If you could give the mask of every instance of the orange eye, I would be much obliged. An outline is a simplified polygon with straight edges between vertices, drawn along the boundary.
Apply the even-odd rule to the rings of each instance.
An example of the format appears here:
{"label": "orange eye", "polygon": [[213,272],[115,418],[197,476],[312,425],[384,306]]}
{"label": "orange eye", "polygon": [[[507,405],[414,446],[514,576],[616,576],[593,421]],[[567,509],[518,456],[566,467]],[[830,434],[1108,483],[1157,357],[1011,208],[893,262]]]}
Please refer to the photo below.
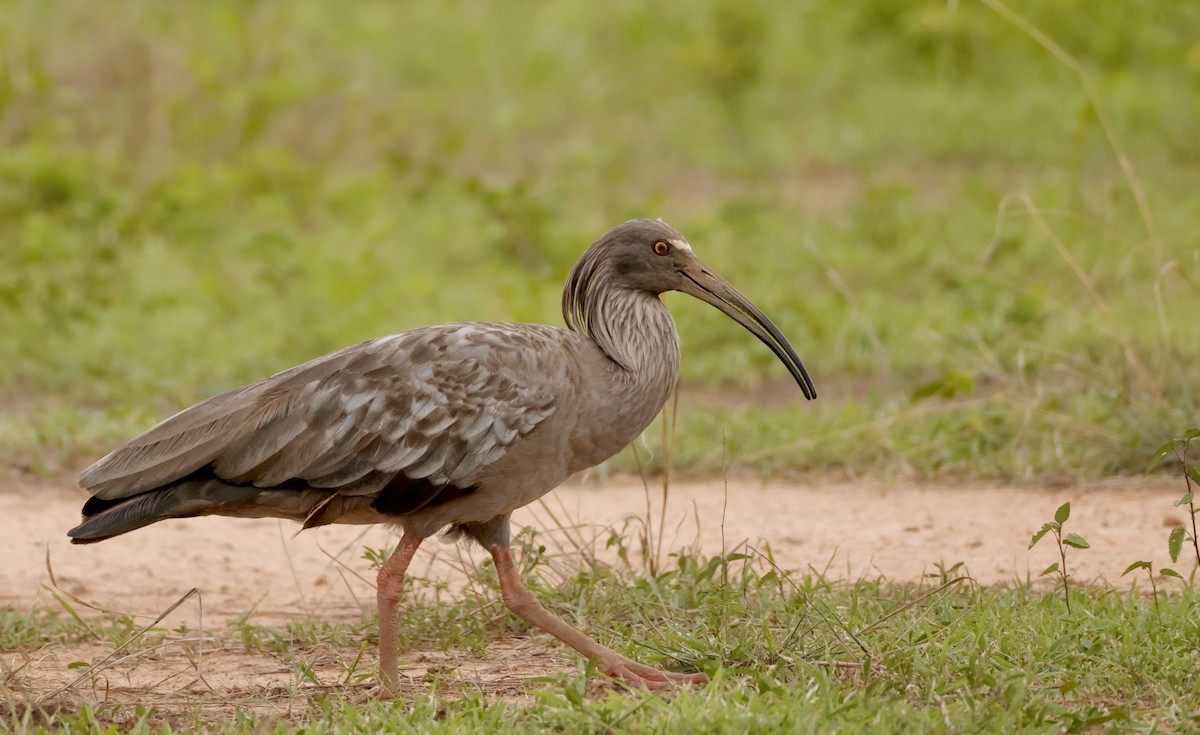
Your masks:
{"label": "orange eye", "polygon": [[654,251],[657,255],[662,256],[667,255],[670,251],[670,247],[668,243],[664,241],[657,241],[654,245]]}

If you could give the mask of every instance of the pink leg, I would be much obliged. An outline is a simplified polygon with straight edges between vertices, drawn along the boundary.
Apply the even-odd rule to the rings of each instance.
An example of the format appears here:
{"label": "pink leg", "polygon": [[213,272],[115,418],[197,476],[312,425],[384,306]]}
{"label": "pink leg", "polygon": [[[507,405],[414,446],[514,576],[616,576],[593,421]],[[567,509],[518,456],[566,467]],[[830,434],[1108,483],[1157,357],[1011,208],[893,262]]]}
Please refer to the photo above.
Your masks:
{"label": "pink leg", "polygon": [[379,678],[384,689],[390,694],[395,694],[398,687],[398,637],[397,610],[403,588],[404,575],[416,551],[423,539],[405,534],[401,539],[397,547],[380,569],[377,576],[377,594],[379,641]]}
{"label": "pink leg", "polygon": [[664,671],[638,663],[594,641],[581,632],[545,610],[523,583],[514,565],[508,545],[496,545],[489,550],[496,566],[503,599],[508,608],[532,625],[546,631],[590,660],[595,660],[600,671],[604,674],[632,684],[654,689],[665,687],[672,682],[703,683],[709,680],[703,673],[685,674]]}

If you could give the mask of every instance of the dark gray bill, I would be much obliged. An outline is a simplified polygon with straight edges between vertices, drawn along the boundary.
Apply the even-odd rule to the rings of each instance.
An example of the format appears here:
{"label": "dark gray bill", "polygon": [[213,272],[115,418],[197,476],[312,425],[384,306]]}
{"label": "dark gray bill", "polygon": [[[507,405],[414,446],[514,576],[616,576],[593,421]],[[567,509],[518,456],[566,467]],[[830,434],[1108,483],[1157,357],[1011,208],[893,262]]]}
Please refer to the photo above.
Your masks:
{"label": "dark gray bill", "polygon": [[811,400],[816,398],[815,387],[803,364],[788,341],[773,323],[748,299],[727,282],[704,267],[690,266],[679,271],[685,280],[680,290],[698,298],[714,306],[736,321],[766,344],[785,365],[799,385],[806,398]]}

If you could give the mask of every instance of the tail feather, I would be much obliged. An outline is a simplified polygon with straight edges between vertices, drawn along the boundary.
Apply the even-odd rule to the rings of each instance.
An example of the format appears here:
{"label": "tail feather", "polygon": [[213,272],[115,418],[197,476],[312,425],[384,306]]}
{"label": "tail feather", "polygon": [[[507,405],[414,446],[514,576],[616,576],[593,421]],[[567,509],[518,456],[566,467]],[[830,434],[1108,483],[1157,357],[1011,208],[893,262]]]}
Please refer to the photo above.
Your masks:
{"label": "tail feather", "polygon": [[89,499],[83,509],[84,521],[67,533],[74,544],[93,543],[124,534],[162,520],[210,515],[249,517],[276,517],[304,522],[313,511],[328,503],[332,491],[312,490],[266,490],[249,485],[234,485],[215,479],[185,481],[176,485],[117,500]]}

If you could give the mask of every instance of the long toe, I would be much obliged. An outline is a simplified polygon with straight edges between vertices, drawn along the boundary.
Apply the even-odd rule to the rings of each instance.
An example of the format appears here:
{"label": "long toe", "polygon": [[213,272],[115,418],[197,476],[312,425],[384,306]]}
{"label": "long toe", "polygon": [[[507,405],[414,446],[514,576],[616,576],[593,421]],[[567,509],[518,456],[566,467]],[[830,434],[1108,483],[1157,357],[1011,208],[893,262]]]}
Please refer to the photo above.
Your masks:
{"label": "long toe", "polygon": [[598,661],[598,669],[606,675],[634,686],[639,686],[651,689],[660,689],[675,683],[700,684],[707,682],[709,677],[702,673],[689,674],[665,671],[639,663],[624,657],[615,657]]}

